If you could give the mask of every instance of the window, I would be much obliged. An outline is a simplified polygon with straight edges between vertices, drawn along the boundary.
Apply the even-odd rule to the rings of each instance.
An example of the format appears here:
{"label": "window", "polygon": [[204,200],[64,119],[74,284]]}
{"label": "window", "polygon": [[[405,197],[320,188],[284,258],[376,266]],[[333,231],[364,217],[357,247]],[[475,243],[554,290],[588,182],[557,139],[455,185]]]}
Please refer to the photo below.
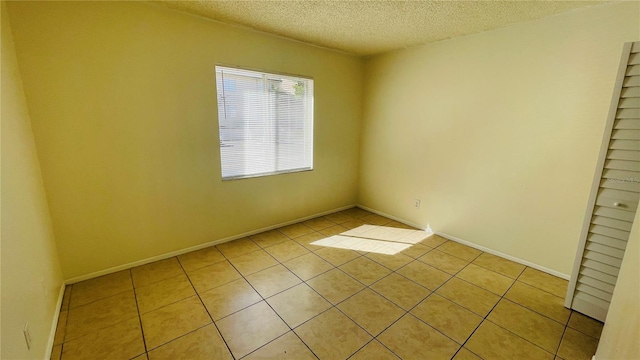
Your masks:
{"label": "window", "polygon": [[246,70],[242,69],[216,66],[216,80],[218,100],[218,111],[222,173],[222,180],[272,175],[291,172],[313,170],[313,79]]}

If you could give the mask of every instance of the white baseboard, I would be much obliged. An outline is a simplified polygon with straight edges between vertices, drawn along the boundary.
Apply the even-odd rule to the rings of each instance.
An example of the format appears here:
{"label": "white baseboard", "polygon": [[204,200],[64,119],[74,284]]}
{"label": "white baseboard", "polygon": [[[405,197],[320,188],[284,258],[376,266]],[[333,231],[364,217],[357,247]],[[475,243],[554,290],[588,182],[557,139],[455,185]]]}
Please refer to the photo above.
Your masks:
{"label": "white baseboard", "polygon": [[442,237],[485,252],[516,262],[541,271],[555,276],[566,280],[570,280],[570,275],[565,274],[542,266],[519,258],[514,256],[497,251],[474,243],[469,241],[465,240],[443,233],[437,232],[436,230],[435,234]]}
{"label": "white baseboard", "polygon": [[54,344],[58,321],[59,319],[61,307],[66,286],[64,281],[59,291],[58,300],[57,299],[54,315],[51,326],[50,333],[47,343],[44,360],[49,360],[51,357],[52,351]]}
{"label": "white baseboard", "polygon": [[163,254],[121,265],[83,275],[65,280],[67,285],[90,279],[124,270],[162,260],[187,253],[234,240],[253,235],[285,226],[297,223],[354,207],[356,204],[346,206],[323,212],[270,226],[216,240],[190,247]]}
{"label": "white baseboard", "polygon": [[[452,241],[454,241],[485,252],[504,258],[541,271],[561,278],[566,280],[570,280],[570,275],[559,272],[542,266],[492,249],[443,233],[431,229],[428,227],[423,230],[432,232],[437,235]],[[386,213],[360,205],[356,205],[360,208],[392,219],[422,230],[422,226],[396,217]]]}

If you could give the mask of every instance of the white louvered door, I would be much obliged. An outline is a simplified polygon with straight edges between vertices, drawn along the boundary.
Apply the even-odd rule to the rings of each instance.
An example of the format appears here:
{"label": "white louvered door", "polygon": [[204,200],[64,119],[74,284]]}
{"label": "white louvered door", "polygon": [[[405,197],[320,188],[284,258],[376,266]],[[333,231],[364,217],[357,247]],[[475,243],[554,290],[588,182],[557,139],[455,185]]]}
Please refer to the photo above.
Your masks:
{"label": "white louvered door", "polygon": [[604,322],[607,313],[640,197],[640,42],[625,44],[606,127],[587,211],[570,283],[568,288],[565,306]]}

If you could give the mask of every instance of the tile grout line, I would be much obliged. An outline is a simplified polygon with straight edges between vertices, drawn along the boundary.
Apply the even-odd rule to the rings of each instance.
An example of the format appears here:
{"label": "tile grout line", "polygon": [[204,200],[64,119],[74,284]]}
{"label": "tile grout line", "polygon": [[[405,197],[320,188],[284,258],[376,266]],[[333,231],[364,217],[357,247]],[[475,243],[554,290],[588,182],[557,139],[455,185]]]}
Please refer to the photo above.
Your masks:
{"label": "tile grout line", "polygon": [[[137,298],[137,293],[135,285],[133,282],[133,276],[130,268],[129,270],[128,270],[132,287],[133,288],[134,300],[136,306],[136,310],[138,315],[138,322],[140,325],[141,334],[144,348],[145,349],[144,354],[148,354],[148,349],[144,332],[144,328],[143,326],[141,317],[142,317],[138,303]],[[142,354],[139,354],[135,356],[138,356]]]}
{"label": "tile grout line", "polygon": [[[232,352],[226,340],[222,335],[218,326],[215,322],[212,316],[201,297],[199,292],[196,290],[194,285],[189,276],[182,263],[177,259],[180,266],[182,270],[185,275],[198,299],[209,317],[218,334],[224,343],[232,358],[235,359],[235,355]],[[193,330],[179,337],[178,338],[194,332],[209,325],[207,324],[203,326]],[[177,338],[171,340],[164,344],[156,347],[156,349],[177,339]]]}

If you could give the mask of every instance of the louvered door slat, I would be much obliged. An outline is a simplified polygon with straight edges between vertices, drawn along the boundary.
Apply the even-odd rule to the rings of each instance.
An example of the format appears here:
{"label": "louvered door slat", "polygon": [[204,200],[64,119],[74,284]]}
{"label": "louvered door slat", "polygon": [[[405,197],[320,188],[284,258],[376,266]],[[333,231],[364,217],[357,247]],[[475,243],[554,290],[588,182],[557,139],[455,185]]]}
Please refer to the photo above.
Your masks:
{"label": "louvered door slat", "polygon": [[[625,99],[621,99],[619,103],[618,108],[622,109],[629,108],[640,108],[640,98],[623,98]],[[629,83],[633,83],[633,84],[637,83],[640,84],[640,76],[635,76],[631,77],[627,77],[626,79],[628,79]]]}
{"label": "louvered door slat", "polygon": [[595,242],[589,242],[586,247],[586,249],[590,250],[610,256],[615,258],[622,259],[624,255],[624,250],[617,249],[609,246],[600,244]]}
{"label": "louvered door slat", "polygon": [[[640,88],[638,87],[629,87],[627,88],[623,88],[621,92],[621,97],[624,98],[635,98],[640,97]],[[639,67],[640,67],[639,65],[635,65]],[[636,75],[640,75],[638,74],[633,74]]]}
{"label": "louvered door slat", "polygon": [[609,159],[625,160],[636,161],[640,161],[640,152],[633,151],[617,150],[609,150],[606,158]]}
{"label": "louvered door slat", "polygon": [[582,262],[584,267],[594,269],[606,274],[613,276],[617,276],[619,272],[619,268],[601,263],[590,259],[586,259]]}
{"label": "louvered door slat", "polygon": [[588,242],[589,241],[601,244],[618,249],[623,250],[626,248],[627,241],[621,240],[603,235],[591,233],[588,238]]}
{"label": "louvered door slat", "polygon": [[591,233],[597,234],[614,238],[621,240],[626,241],[628,240],[629,232],[597,225],[592,225],[590,229]]}
{"label": "louvered door slat", "polygon": [[609,275],[594,269],[582,267],[580,271],[580,274],[591,278],[596,279],[604,283],[611,285],[615,285],[616,281],[617,280],[615,276]]}
{"label": "louvered door slat", "polygon": [[621,263],[621,259],[620,259],[600,253],[595,251],[587,250],[586,252],[585,250],[584,258],[592,260],[597,261],[606,265],[607,265],[620,268]]}
{"label": "louvered door slat", "polygon": [[585,275],[581,275],[580,277],[579,275],[579,282],[586,284],[590,286],[595,287],[604,291],[611,293],[613,293],[614,288],[614,284],[610,284]]}
{"label": "louvered door slat", "polygon": [[626,74],[627,76],[636,75],[640,75],[640,65],[631,65],[627,67]]}
{"label": "louvered door slat", "polygon": [[593,214],[596,215],[607,217],[615,219],[629,222],[633,222],[634,218],[633,212],[626,211],[618,209],[605,207],[596,206]]}
{"label": "louvered door slat", "polygon": [[633,140],[640,141],[640,130],[631,130],[621,129],[617,129],[613,131],[612,135],[612,139],[629,140]]}
{"label": "louvered door slat", "polygon": [[629,58],[629,60],[628,64],[632,65],[636,65],[640,64],[640,54],[632,53]]}
{"label": "louvered door slat", "polygon": [[607,198],[616,199],[629,202],[635,201],[636,203],[640,198],[640,194],[636,192],[629,191],[625,191],[613,189],[601,189],[597,195]]}
{"label": "louvered door slat", "polygon": [[595,224],[613,228],[625,231],[630,231],[632,226],[632,222],[623,221],[612,218],[601,216],[594,216],[593,221],[592,219],[592,224]]}
{"label": "louvered door slat", "polygon": [[609,149],[616,150],[621,150],[640,151],[640,141],[626,140],[612,140],[610,144]]}
{"label": "louvered door slat", "polygon": [[616,119],[639,119],[640,117],[640,109],[619,109],[616,115]]}

